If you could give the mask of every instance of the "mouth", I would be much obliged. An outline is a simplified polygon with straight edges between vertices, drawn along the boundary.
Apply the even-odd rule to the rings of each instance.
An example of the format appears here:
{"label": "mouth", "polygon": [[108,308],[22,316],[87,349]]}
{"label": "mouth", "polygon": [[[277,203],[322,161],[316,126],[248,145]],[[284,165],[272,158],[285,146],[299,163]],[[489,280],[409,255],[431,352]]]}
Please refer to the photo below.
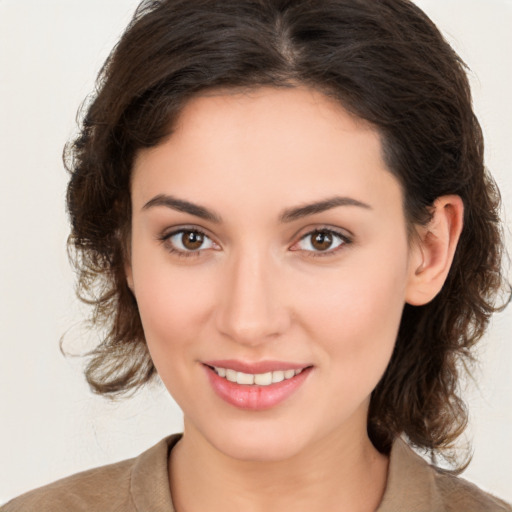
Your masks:
{"label": "mouth", "polygon": [[298,375],[306,368],[270,371],[263,373],[248,373],[234,370],[234,369],[207,365],[211,369],[219,376],[230,382],[242,385],[248,385],[267,386],[291,379]]}
{"label": "mouth", "polygon": [[254,365],[250,365],[234,361],[213,362],[203,363],[208,379],[215,393],[227,403],[241,409],[256,411],[269,409],[278,405],[287,399],[302,387],[307,378],[313,369],[311,365],[305,366],[275,362],[267,362]]}

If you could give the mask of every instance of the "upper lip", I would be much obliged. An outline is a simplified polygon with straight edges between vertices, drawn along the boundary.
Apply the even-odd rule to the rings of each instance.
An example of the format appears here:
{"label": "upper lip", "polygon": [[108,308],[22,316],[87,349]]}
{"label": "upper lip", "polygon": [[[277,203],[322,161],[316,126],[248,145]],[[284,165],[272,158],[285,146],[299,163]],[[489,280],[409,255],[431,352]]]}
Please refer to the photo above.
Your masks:
{"label": "upper lip", "polygon": [[247,362],[236,360],[213,360],[211,361],[203,361],[203,364],[212,367],[219,367],[249,374],[260,374],[275,371],[284,370],[282,371],[303,369],[312,365],[298,363],[279,361],[271,361],[273,360],[254,362]]}

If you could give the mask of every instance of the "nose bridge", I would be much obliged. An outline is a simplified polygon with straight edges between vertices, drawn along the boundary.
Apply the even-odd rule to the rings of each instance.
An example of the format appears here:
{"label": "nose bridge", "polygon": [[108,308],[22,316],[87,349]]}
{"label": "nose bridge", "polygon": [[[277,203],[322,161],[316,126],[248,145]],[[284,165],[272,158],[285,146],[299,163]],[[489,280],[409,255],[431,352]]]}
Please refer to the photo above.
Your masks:
{"label": "nose bridge", "polygon": [[283,332],[287,323],[286,305],[281,303],[283,298],[280,292],[279,269],[277,263],[272,257],[268,250],[257,249],[251,243],[252,247],[246,247],[231,254],[226,265],[224,284],[218,304],[218,327],[221,332],[239,343],[257,345],[266,341]]}

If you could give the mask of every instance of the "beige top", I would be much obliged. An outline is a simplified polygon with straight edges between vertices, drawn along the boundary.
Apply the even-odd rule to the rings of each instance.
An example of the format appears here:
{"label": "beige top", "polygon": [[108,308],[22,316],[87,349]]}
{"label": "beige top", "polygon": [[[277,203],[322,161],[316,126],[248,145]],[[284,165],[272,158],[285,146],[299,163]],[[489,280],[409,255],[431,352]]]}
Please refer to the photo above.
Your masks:
{"label": "beige top", "polygon": [[[2,512],[174,512],[169,486],[168,461],[169,452],[182,435],[176,434],[164,439],[138,457],[76,474],[22,495],[0,508]],[[512,506],[484,492],[465,480],[440,472],[412,451],[404,441],[397,439],[392,447],[387,485],[383,499],[376,512],[512,512]]]}

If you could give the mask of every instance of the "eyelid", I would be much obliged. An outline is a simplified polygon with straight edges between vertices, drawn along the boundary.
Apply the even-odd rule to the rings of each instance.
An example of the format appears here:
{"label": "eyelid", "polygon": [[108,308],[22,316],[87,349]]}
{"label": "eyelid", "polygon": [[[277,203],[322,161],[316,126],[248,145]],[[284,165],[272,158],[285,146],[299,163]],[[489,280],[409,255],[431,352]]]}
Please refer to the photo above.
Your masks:
{"label": "eyelid", "polygon": [[[338,229],[327,226],[317,226],[301,235],[298,240],[291,246],[293,247],[309,236],[319,233],[329,233],[340,239],[342,243],[333,249],[329,249],[324,251],[319,251],[299,249],[290,249],[293,251],[301,251],[308,253],[308,257],[329,256],[335,255],[342,247],[352,243],[352,234],[349,235]],[[212,248],[192,250],[186,250],[178,249],[170,244],[169,241],[172,237],[178,234],[188,232],[195,232],[210,240],[213,244],[218,245],[202,228],[195,226],[179,226],[181,227],[163,233],[157,237],[159,241],[166,245],[168,251],[179,256],[188,257],[198,257],[205,251]]]}
{"label": "eyelid", "polygon": [[336,255],[345,246],[353,243],[353,235],[336,228],[328,226],[318,226],[312,229],[311,229],[300,236],[298,241],[294,243],[292,247],[296,245],[306,238],[317,233],[329,233],[341,240],[341,243],[333,249],[328,249],[324,251],[318,251],[299,249],[294,249],[297,251],[301,251],[308,253],[307,257],[327,257]]}
{"label": "eyelid", "polygon": [[165,231],[156,238],[167,247],[166,248],[169,252],[181,257],[196,257],[201,255],[207,249],[187,250],[178,249],[169,242],[172,237],[181,233],[191,232],[198,233],[205,238],[210,240],[213,244],[218,245],[206,232],[204,229],[196,226],[181,226],[177,228]]}

